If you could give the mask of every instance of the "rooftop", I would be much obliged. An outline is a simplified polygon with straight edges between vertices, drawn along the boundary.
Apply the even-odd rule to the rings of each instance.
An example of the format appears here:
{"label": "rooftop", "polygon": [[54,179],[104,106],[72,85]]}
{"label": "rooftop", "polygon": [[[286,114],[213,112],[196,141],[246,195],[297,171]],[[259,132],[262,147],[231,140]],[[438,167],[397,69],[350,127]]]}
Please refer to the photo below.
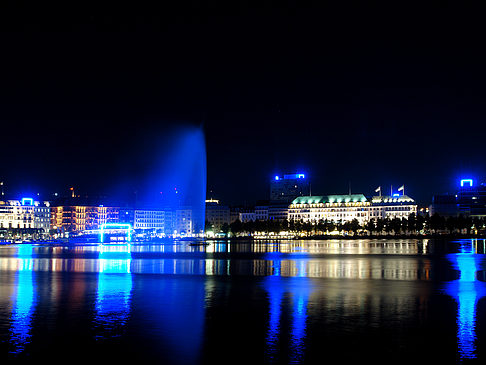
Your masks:
{"label": "rooftop", "polygon": [[376,204],[377,203],[414,203],[414,199],[406,195],[394,196],[389,196],[385,195],[383,196],[376,196],[372,197],[372,203]]}
{"label": "rooftop", "polygon": [[365,202],[369,200],[362,194],[347,194],[345,195],[334,195],[312,196],[305,196],[299,197],[293,200],[292,204],[309,204],[332,203]]}

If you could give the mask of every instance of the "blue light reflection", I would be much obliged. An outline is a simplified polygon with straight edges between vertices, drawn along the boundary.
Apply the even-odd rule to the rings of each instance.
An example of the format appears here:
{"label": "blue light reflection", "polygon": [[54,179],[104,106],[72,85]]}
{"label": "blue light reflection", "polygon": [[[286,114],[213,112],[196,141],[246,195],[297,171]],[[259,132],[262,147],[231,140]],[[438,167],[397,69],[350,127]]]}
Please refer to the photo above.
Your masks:
{"label": "blue light reflection", "polygon": [[[291,297],[291,310],[292,318],[290,331],[289,358],[290,363],[300,363],[304,360],[307,311],[310,296],[313,290],[312,280],[306,277],[306,269],[308,260],[306,258],[290,259],[281,259],[286,256],[271,253],[266,255],[272,259],[273,274],[264,279],[264,287],[268,293],[269,302],[269,322],[266,343],[266,356],[270,362],[276,362],[280,361],[276,357],[280,352],[278,348],[280,342],[282,306],[283,308],[285,296]],[[292,277],[281,277],[281,269],[282,265],[289,265],[293,266],[296,275]]]}
{"label": "blue light reflection", "polygon": [[17,271],[16,286],[17,290],[13,298],[14,303],[11,321],[12,322],[10,330],[11,334],[11,342],[13,347],[10,352],[16,354],[23,352],[26,345],[31,341],[32,317],[32,313],[37,301],[35,294],[33,271],[33,263],[32,254],[33,246],[29,244],[18,246],[17,253]]}
{"label": "blue light reflection", "polygon": [[477,357],[475,344],[476,336],[476,308],[478,300],[482,297],[486,295],[486,284],[477,280],[476,273],[479,270],[478,265],[483,256],[475,254],[475,242],[461,244],[460,253],[447,255],[455,269],[459,271],[459,279],[448,283],[445,289],[446,294],[452,296],[458,304],[457,315],[457,333],[458,349],[461,359],[474,359]]}
{"label": "blue light reflection", "polygon": [[97,330],[96,339],[115,337],[119,337],[122,333],[121,329],[126,325],[130,314],[130,309],[132,289],[132,279],[130,267],[131,261],[131,256],[130,245],[102,245],[100,250],[99,259],[100,266],[99,268],[98,287],[96,303],[96,316],[95,321]]}

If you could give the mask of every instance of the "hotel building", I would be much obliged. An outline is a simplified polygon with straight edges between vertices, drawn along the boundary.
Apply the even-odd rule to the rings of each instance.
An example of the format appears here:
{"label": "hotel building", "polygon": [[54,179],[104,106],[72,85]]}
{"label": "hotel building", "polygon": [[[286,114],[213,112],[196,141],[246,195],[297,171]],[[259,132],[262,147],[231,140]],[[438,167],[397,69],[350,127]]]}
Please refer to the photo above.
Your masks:
{"label": "hotel building", "polygon": [[35,201],[31,198],[24,198],[20,200],[16,200],[0,201],[0,228],[7,229],[36,229],[45,234],[49,233],[50,225],[50,210],[48,202],[43,202]]}
{"label": "hotel building", "polygon": [[406,218],[412,213],[417,213],[417,204],[409,197],[405,195],[397,196],[378,196],[368,199],[362,194],[351,194],[347,195],[335,195],[315,196],[297,197],[289,207],[288,220],[300,220],[304,222],[317,222],[320,220],[325,220],[342,223],[356,219],[360,224],[364,224],[371,219],[386,218]]}

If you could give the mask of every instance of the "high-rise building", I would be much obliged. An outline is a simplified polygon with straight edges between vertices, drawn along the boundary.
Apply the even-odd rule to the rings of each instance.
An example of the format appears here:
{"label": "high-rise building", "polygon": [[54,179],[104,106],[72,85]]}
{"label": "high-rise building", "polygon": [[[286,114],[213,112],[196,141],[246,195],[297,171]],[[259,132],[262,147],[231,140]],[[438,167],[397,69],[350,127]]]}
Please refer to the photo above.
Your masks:
{"label": "high-rise building", "polygon": [[271,203],[290,203],[296,198],[300,196],[305,196],[310,194],[310,182],[308,178],[305,174],[286,174],[282,176],[278,175],[273,177],[270,183],[270,197]]}
{"label": "high-rise building", "polygon": [[475,217],[486,217],[486,183],[478,183],[473,179],[461,179],[458,190],[455,194],[437,195],[434,196],[430,208],[430,212],[432,215],[436,213],[443,216],[456,216],[461,215]]}

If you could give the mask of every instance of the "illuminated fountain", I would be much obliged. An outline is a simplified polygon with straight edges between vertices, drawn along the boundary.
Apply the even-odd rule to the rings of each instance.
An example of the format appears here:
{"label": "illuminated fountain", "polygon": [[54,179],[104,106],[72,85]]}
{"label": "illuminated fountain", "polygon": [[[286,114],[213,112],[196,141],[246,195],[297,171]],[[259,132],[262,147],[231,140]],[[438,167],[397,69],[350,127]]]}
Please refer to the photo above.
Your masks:
{"label": "illuminated fountain", "polygon": [[476,273],[480,269],[480,262],[484,260],[484,256],[475,253],[475,246],[476,240],[470,244],[462,244],[460,253],[447,255],[447,257],[452,263],[455,269],[459,271],[459,279],[448,283],[445,289],[446,293],[455,299],[458,305],[457,312],[457,332],[458,348],[461,359],[476,359],[476,348],[475,344],[476,336],[476,314],[477,304],[479,300],[486,295],[486,284],[476,279]]}
{"label": "illuminated fountain", "polygon": [[202,127],[187,126],[168,133],[164,133],[164,139],[154,141],[155,147],[148,147],[147,155],[159,157],[152,159],[144,175],[145,181],[141,191],[145,192],[143,196],[139,196],[138,203],[143,205],[171,211],[173,215],[171,234],[191,236],[198,235],[204,232],[206,190],[206,150],[204,133]]}

